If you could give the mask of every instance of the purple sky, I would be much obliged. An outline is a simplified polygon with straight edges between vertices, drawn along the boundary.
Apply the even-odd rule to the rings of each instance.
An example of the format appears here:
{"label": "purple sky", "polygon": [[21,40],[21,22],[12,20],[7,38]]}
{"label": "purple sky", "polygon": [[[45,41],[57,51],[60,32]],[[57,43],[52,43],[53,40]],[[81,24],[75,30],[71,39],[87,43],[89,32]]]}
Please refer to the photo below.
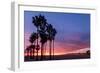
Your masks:
{"label": "purple sky", "polygon": [[30,35],[34,30],[35,33],[36,29],[36,28],[32,22],[32,17],[36,15],[40,15],[38,14],[44,15],[47,20],[47,22],[53,25],[53,27],[55,27],[57,31],[57,33],[55,41],[55,49],[59,50],[59,49],[61,50],[62,48],[65,52],[66,50],[68,51],[72,51],[85,48],[89,48],[90,46],[90,14],[86,14],[74,13],[66,13],[50,12],[44,12],[28,11],[24,11],[24,23],[25,39],[25,45],[26,47],[29,43],[28,39]]}

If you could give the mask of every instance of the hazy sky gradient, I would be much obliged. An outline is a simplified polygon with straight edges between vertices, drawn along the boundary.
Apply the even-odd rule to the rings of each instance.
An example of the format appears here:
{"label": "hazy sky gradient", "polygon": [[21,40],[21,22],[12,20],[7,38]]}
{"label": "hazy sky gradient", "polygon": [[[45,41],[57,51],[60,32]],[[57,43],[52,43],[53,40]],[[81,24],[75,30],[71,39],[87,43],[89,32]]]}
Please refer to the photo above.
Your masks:
{"label": "hazy sky gradient", "polygon": [[47,20],[48,23],[52,24],[55,29],[56,27],[57,33],[55,41],[55,49],[58,50],[64,50],[65,52],[68,51],[74,51],[79,49],[88,48],[90,47],[90,14],[86,14],[74,13],[66,13],[50,12],[44,12],[28,11],[24,11],[24,22],[25,38],[26,36],[25,41],[25,45],[26,47],[29,43],[28,39],[31,32],[32,34],[33,30],[34,32],[36,31],[36,27],[33,25],[32,20],[32,16],[39,15],[39,14],[44,15]]}

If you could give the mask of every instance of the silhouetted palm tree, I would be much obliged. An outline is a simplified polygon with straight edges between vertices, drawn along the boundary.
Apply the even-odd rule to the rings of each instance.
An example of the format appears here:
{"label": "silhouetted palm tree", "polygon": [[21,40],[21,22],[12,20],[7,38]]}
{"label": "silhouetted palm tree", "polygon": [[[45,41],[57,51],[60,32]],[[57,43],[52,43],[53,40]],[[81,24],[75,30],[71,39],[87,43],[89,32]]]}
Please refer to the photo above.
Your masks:
{"label": "silhouetted palm tree", "polygon": [[47,27],[48,37],[49,43],[49,47],[50,49],[49,48],[50,60],[51,60],[52,48],[52,34],[53,26],[50,24],[48,24]]}
{"label": "silhouetted palm tree", "polygon": [[[39,44],[38,41],[39,43],[38,39],[39,35],[38,32],[39,34],[38,30],[39,32],[39,27],[41,23],[40,17],[38,16],[34,16],[36,17],[32,17],[33,19],[32,23],[36,26],[37,30],[37,38],[36,36],[37,41],[35,42],[37,42],[36,47],[37,53],[37,57],[38,57]],[[39,58],[37,58],[37,59],[38,59]]]}
{"label": "silhouetted palm tree", "polygon": [[40,30],[39,32],[41,40],[40,39],[41,45],[41,61],[43,59],[44,49],[44,44],[46,43],[48,39],[47,35],[44,31]]}
{"label": "silhouetted palm tree", "polygon": [[47,21],[45,17],[41,15],[39,15],[41,21],[40,26],[40,31],[39,32],[41,40],[40,39],[41,45],[41,61],[43,59],[44,51],[44,45],[47,41],[46,26],[47,22]]}
{"label": "silhouetted palm tree", "polygon": [[27,59],[30,60],[30,50],[29,45],[25,50],[26,53],[27,51]]}
{"label": "silhouetted palm tree", "polygon": [[[28,58],[29,60],[34,59],[34,54],[33,50],[35,49],[35,45],[31,45],[33,44],[29,45],[26,49],[28,53]],[[33,53],[33,57],[32,55]]]}
{"label": "silhouetted palm tree", "polygon": [[40,49],[40,45],[36,45],[36,47],[37,55],[36,60],[38,60],[38,52]]}
{"label": "silhouetted palm tree", "polygon": [[[40,39],[41,45],[41,61],[43,58],[44,50],[44,46],[47,42],[49,39],[49,45],[50,49],[49,50],[50,58],[51,60],[52,50],[52,41],[53,43],[53,56],[54,54],[54,41],[56,33],[57,33],[55,28],[52,28],[54,27],[50,24],[48,24],[46,18],[40,14],[40,15],[32,17],[33,19],[32,23],[36,26],[37,30],[36,38],[37,46],[36,44],[37,55],[38,57],[38,50],[40,49],[39,40]],[[39,38],[39,37],[40,37],[40,38]]]}
{"label": "silhouetted palm tree", "polygon": [[48,36],[50,50],[49,51],[50,55],[50,59],[51,59],[52,53],[52,41],[53,43],[53,59],[54,57],[54,42],[55,36],[57,32],[55,28],[52,28],[54,27],[50,24],[47,25],[47,30],[48,34],[49,38]]}
{"label": "silhouetted palm tree", "polygon": [[52,31],[53,39],[52,37],[53,43],[53,60],[54,58],[54,44],[55,36],[57,33],[56,29],[54,27]]}
{"label": "silhouetted palm tree", "polygon": [[35,42],[37,38],[37,33],[35,33],[33,32],[30,37],[29,40],[31,44],[29,47],[30,48],[33,55],[33,59],[34,58],[35,48],[36,48],[35,43]]}
{"label": "silhouetted palm tree", "polygon": [[[46,29],[46,22],[47,24],[46,20],[47,21],[44,16],[41,15],[33,17],[33,22],[34,24],[37,28],[37,36],[40,35],[41,41],[41,60],[43,57],[43,51],[45,40],[45,38],[43,38],[47,35],[45,35]],[[38,44],[38,37],[37,39],[37,46]]]}

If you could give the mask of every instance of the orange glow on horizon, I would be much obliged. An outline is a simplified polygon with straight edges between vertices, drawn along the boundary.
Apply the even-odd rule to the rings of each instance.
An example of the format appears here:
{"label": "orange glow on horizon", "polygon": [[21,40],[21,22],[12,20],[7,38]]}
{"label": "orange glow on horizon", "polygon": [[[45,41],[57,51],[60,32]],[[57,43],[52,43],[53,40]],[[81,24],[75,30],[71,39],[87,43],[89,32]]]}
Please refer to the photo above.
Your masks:
{"label": "orange glow on horizon", "polygon": [[[87,50],[89,50],[89,48],[84,48],[82,49],[81,49],[73,51],[65,51],[61,49],[57,50],[58,49],[54,50],[54,56],[55,55],[62,55],[69,54],[82,53],[86,53]],[[50,54],[49,54],[49,50],[46,50],[43,55],[45,56],[49,56]],[[31,53],[31,54],[26,52],[26,53],[23,54],[26,56],[31,56],[29,55],[33,56],[33,53]],[[38,52],[38,56],[41,56],[41,51]],[[37,55],[36,51],[34,54],[35,57]],[[51,54],[52,55],[53,55],[53,53]]]}

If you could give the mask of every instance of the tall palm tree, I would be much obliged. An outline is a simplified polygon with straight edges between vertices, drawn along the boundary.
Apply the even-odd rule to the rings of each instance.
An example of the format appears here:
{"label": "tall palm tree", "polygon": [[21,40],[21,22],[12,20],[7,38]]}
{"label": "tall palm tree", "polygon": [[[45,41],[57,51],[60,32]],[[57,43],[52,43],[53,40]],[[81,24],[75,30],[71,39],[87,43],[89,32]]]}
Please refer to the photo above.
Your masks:
{"label": "tall palm tree", "polygon": [[38,31],[39,31],[39,27],[41,23],[40,17],[38,16],[34,16],[36,17],[32,17],[33,19],[32,23],[36,26],[37,30],[37,35],[36,37],[37,41],[35,42],[37,42],[36,46],[37,54],[37,58],[36,58],[38,61],[38,56],[39,44],[39,38],[38,40],[39,36],[39,32]]}
{"label": "tall palm tree", "polygon": [[[43,52],[44,40],[45,40],[43,36],[44,36],[46,35],[42,34],[46,32],[46,25],[47,21],[44,16],[42,16],[41,14],[38,16],[33,17],[33,22],[34,24],[37,28],[37,38],[40,34],[41,42],[41,60],[43,57]],[[37,46],[38,44],[38,37],[37,39]]]}
{"label": "tall palm tree", "polygon": [[37,46],[38,44],[38,32],[40,24],[40,20],[38,16],[34,16],[36,17],[32,17],[33,19],[32,23],[36,26],[37,30]]}
{"label": "tall palm tree", "polygon": [[52,34],[53,26],[50,24],[48,24],[47,27],[48,36],[49,44],[49,49],[50,47],[49,51],[50,59],[51,60],[52,48]]}
{"label": "tall palm tree", "polygon": [[27,51],[27,60],[30,60],[30,56],[29,53],[30,55],[30,50],[29,45],[25,50],[26,53]]}
{"label": "tall palm tree", "polygon": [[54,27],[50,24],[47,25],[47,30],[49,38],[48,37],[49,43],[50,50],[49,48],[50,59],[51,59],[52,53],[52,42],[53,44],[53,59],[54,57],[54,42],[55,36],[57,32],[55,28],[52,28]]}
{"label": "tall palm tree", "polygon": [[47,42],[48,38],[47,34],[41,30],[39,32],[41,40],[40,39],[41,45],[41,61],[43,59],[44,51],[44,44]]}
{"label": "tall palm tree", "polygon": [[31,50],[33,55],[33,59],[34,59],[34,55],[36,47],[35,44],[35,42],[37,38],[37,33],[35,33],[33,32],[30,37],[29,40],[31,44],[29,47]]}
{"label": "tall palm tree", "polygon": [[54,27],[52,32],[53,34],[52,33],[53,37],[52,39],[53,41],[53,60],[54,58],[54,43],[55,37],[57,33],[56,29]]}
{"label": "tall palm tree", "polygon": [[[35,49],[35,45],[31,45],[33,44],[29,45],[26,49],[28,54],[28,60],[34,59],[34,51],[33,50]],[[33,53],[33,57],[32,55]]]}
{"label": "tall palm tree", "polygon": [[36,51],[37,55],[36,60],[38,60],[38,52],[40,49],[40,45],[36,45],[36,49],[37,53]]}
{"label": "tall palm tree", "polygon": [[39,38],[40,36],[41,48],[41,61],[43,59],[44,49],[44,44],[47,43],[48,39],[49,41],[49,45],[50,49],[49,50],[50,58],[51,60],[52,52],[52,40],[53,42],[53,56],[54,54],[54,40],[56,33],[57,33],[55,28],[52,28],[54,27],[50,24],[48,24],[46,18],[40,14],[40,15],[32,17],[33,19],[32,23],[36,26],[37,30],[37,37],[36,35],[37,44],[36,51],[37,49],[37,54],[38,56],[38,51],[40,46],[39,45]]}
{"label": "tall palm tree", "polygon": [[41,19],[40,30],[39,32],[41,40],[40,39],[41,45],[41,61],[44,57],[43,58],[44,53],[44,45],[47,41],[46,26],[47,22],[47,21],[45,17],[41,15],[39,15],[40,19]]}

